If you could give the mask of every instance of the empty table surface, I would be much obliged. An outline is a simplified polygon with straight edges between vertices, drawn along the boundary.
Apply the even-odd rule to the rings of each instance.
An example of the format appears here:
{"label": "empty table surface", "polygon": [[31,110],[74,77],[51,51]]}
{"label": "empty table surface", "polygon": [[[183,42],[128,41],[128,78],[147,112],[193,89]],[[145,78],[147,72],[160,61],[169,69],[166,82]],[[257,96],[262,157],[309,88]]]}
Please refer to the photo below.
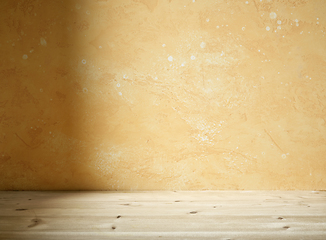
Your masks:
{"label": "empty table surface", "polygon": [[326,239],[326,191],[150,191],[146,192],[86,191],[65,192],[51,191],[0,191],[0,239],[235,239]]}

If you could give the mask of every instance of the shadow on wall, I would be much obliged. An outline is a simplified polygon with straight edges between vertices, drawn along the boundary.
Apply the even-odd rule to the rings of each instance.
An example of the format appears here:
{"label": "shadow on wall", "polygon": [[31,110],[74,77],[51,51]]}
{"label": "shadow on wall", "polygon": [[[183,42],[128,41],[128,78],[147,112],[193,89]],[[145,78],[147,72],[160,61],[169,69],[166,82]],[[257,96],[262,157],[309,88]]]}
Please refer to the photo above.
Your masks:
{"label": "shadow on wall", "polygon": [[0,8],[4,14],[0,15],[0,149],[0,190],[87,190],[202,190],[231,189],[272,190],[325,189],[326,154],[325,81],[325,18],[326,1],[267,1],[121,0],[0,0]]}
{"label": "shadow on wall", "polygon": [[0,7],[4,14],[1,15],[0,73],[1,82],[0,109],[1,130],[0,141],[0,190],[62,190],[97,189],[97,185],[95,173],[96,164],[88,162],[90,157],[89,149],[94,149],[102,140],[90,135],[92,128],[92,103],[94,99],[86,83],[90,81],[89,77],[84,74],[87,69],[94,67],[85,60],[84,46],[88,44],[88,38],[86,34],[90,24],[89,18],[90,12],[75,1],[53,1],[25,0],[17,1],[5,0],[0,2]]}

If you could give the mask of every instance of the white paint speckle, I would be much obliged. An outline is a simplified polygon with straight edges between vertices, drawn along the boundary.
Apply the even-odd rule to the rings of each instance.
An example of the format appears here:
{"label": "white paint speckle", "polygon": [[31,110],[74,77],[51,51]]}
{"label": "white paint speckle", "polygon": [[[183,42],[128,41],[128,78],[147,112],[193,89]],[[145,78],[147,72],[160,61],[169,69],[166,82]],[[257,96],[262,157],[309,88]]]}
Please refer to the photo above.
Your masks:
{"label": "white paint speckle", "polygon": [[162,44],[162,47],[165,47],[166,45],[167,44]]}
{"label": "white paint speckle", "polygon": [[201,48],[205,48],[206,47],[206,43],[204,42],[203,41],[200,45]]}
{"label": "white paint speckle", "polygon": [[28,55],[25,54],[21,57],[25,60],[28,58]]}
{"label": "white paint speckle", "polygon": [[262,152],[262,155],[265,155],[265,152]]}
{"label": "white paint speckle", "polygon": [[245,29],[245,27],[242,27],[243,32]]}
{"label": "white paint speckle", "polygon": [[278,26],[277,29],[280,30],[281,30],[281,26]]}
{"label": "white paint speckle", "polygon": [[100,49],[102,49],[102,46],[99,46]]}
{"label": "white paint speckle", "polygon": [[216,26],[217,30],[219,27],[220,26]]}
{"label": "white paint speckle", "polygon": [[297,19],[295,19],[295,22],[299,22],[299,20]]}
{"label": "white paint speckle", "polygon": [[83,64],[86,64],[86,60],[84,58],[82,61]]}
{"label": "white paint speckle", "polygon": [[41,45],[43,46],[47,46],[47,41],[42,37],[41,36],[40,41]]}
{"label": "white paint speckle", "polygon": [[270,29],[269,25],[268,27],[267,25],[266,30],[269,31]]}
{"label": "white paint speckle", "polygon": [[120,87],[120,83],[117,83],[117,87]]}
{"label": "white paint speckle", "polygon": [[193,54],[191,57],[191,60],[195,60],[196,58]]}
{"label": "white paint speckle", "polygon": [[296,26],[299,26],[299,23],[296,23]]}
{"label": "white paint speckle", "polygon": [[247,1],[244,3],[249,4],[249,2]]}
{"label": "white paint speckle", "polygon": [[274,19],[278,16],[277,15],[275,12],[271,12],[270,14],[270,18],[273,19]]}
{"label": "white paint speckle", "polygon": [[173,57],[171,56],[169,56],[168,59],[169,61],[173,61]]}
{"label": "white paint speckle", "polygon": [[195,2],[195,0],[192,1]]}
{"label": "white paint speckle", "polygon": [[286,154],[282,154],[282,158],[285,159],[286,158]]}
{"label": "white paint speckle", "polygon": [[182,67],[186,65],[184,64],[183,62],[181,65]]}
{"label": "white paint speckle", "polygon": [[209,22],[209,19],[207,17],[206,22]]}
{"label": "white paint speckle", "polygon": [[122,96],[122,93],[121,92],[117,93],[121,96]]}
{"label": "white paint speckle", "polygon": [[277,23],[280,24],[283,22],[280,20],[278,20]]}
{"label": "white paint speckle", "polygon": [[317,24],[319,24],[318,20],[316,23]]}

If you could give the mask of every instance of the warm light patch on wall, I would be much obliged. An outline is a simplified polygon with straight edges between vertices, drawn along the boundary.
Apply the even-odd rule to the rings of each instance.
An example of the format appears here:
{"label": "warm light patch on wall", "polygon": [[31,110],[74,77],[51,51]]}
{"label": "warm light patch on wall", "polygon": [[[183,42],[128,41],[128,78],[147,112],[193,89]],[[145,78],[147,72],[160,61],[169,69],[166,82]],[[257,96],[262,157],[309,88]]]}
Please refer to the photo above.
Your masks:
{"label": "warm light patch on wall", "polygon": [[0,101],[0,190],[19,189],[80,189],[131,190],[176,189],[188,190],[203,189],[326,189],[326,91],[326,56],[325,19],[326,2],[322,0],[281,1],[255,0],[246,1],[186,0],[100,0],[92,1],[2,0],[0,4],[3,13],[0,17],[0,50],[1,54],[0,67],[1,90]]}

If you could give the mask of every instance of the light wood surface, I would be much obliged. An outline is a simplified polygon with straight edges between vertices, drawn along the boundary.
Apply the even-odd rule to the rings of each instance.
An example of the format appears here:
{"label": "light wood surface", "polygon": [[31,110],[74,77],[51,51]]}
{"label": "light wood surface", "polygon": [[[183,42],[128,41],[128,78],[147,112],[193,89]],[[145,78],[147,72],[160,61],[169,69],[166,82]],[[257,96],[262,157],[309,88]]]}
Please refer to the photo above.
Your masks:
{"label": "light wood surface", "polygon": [[326,191],[190,191],[118,192],[8,192],[0,192],[0,239],[225,239],[326,239]]}

